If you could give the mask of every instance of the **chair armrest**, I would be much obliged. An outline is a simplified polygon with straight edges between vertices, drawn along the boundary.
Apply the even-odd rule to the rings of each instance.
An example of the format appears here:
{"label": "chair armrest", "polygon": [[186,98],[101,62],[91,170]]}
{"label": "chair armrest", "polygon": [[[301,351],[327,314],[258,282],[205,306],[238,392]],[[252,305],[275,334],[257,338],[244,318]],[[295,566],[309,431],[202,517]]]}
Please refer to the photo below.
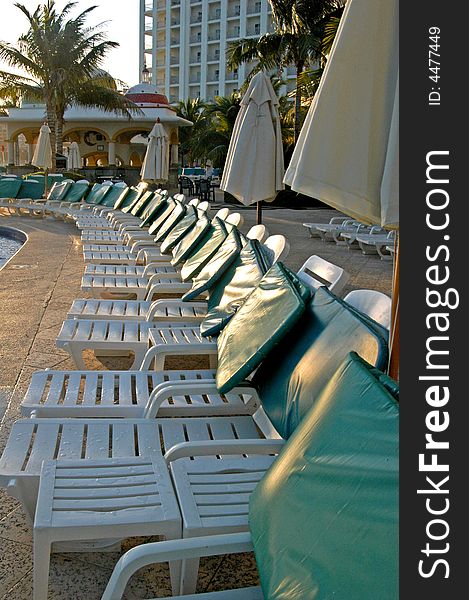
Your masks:
{"label": "chair armrest", "polygon": [[[206,308],[208,303],[204,302],[185,302],[179,299],[162,299],[153,301],[148,311],[146,318],[147,321],[152,321],[157,310],[161,307],[179,307],[179,306],[183,307]],[[187,320],[191,321],[191,318],[187,316]],[[149,263],[151,264],[146,266],[154,265],[154,263]],[[144,274],[145,277],[145,271]]]}
{"label": "chair armrest", "polygon": [[[150,370],[149,366],[154,358],[159,366],[165,364],[164,363],[166,356],[177,355],[187,356],[196,355],[217,355],[217,343],[209,341],[204,343],[182,345],[177,343],[160,344],[150,347],[146,353],[144,358],[138,370]],[[161,370],[157,365],[156,370]]]}
{"label": "chair armrest", "polygon": [[112,573],[101,600],[120,600],[132,575],[143,567],[156,563],[161,563],[186,559],[248,552],[252,550],[251,536],[249,532],[237,533],[207,536],[157,542],[139,545],[126,552],[118,561]]}
{"label": "chair armrest", "polygon": [[[166,381],[159,384],[152,391],[147,402],[144,413],[145,418],[155,418],[161,405],[165,400],[175,396],[191,395],[200,395],[219,394],[216,384],[212,379],[202,380],[204,379],[196,379],[192,380],[189,379],[180,381]],[[245,383],[235,387],[228,393],[232,394],[247,395],[251,396],[249,403],[253,403],[259,407],[260,401],[257,390],[248,383],[250,382]]]}
{"label": "chair armrest", "polygon": [[184,442],[177,444],[172,447],[165,453],[164,458],[168,466],[174,461],[183,458],[206,456],[211,456],[225,454],[248,454],[267,455],[278,454],[286,443],[284,439],[235,439],[233,440],[209,440],[188,442]]}

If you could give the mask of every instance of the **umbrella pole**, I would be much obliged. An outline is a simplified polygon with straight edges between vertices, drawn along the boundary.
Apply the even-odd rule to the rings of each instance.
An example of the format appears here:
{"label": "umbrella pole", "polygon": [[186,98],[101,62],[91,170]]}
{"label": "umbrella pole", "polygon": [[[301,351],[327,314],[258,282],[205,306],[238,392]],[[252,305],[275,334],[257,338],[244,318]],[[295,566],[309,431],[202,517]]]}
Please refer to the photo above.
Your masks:
{"label": "umbrella pole", "polygon": [[48,176],[49,170],[46,168],[44,171],[44,197],[47,198],[48,190]]}
{"label": "umbrella pole", "polygon": [[262,201],[258,201],[256,204],[256,210],[257,220],[257,224],[262,224]]}
{"label": "umbrella pole", "polygon": [[390,349],[389,366],[388,370],[389,374],[393,379],[398,380],[399,378],[399,346],[400,342],[399,331],[399,273],[400,253],[399,232],[397,232],[395,242],[395,254],[393,274],[392,299],[391,317],[390,340],[389,347]]}

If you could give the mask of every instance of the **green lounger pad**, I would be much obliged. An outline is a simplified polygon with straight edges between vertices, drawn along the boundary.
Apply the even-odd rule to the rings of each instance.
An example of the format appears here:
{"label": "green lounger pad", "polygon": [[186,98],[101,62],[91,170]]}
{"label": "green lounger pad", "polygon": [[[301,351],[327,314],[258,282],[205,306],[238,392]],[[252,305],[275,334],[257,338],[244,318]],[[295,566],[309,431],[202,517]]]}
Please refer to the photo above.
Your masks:
{"label": "green lounger pad", "polygon": [[164,254],[169,254],[176,245],[186,236],[196,223],[198,218],[198,214],[194,206],[188,205],[186,208],[186,214],[167,235],[160,247],[160,251]]}
{"label": "green lounger pad", "polygon": [[212,287],[236,259],[239,255],[242,248],[242,240],[240,234],[235,227],[224,241],[210,260],[193,280],[193,285],[190,291],[185,294],[182,298],[183,301],[189,301],[194,299]]}
{"label": "green lounger pad", "polygon": [[216,375],[216,383],[220,393],[227,393],[255,370],[271,350],[279,343],[298,320],[305,309],[305,304],[311,296],[311,290],[305,285],[281,263],[275,263],[264,276],[220,334],[217,340],[218,352],[218,363]]}
{"label": "green lounger pad", "polygon": [[72,181],[64,181],[62,182],[58,182],[54,183],[47,197],[47,201],[63,201],[69,189],[72,185]]}
{"label": "green lounger pad", "polygon": [[16,198],[22,184],[22,179],[6,180],[2,178],[0,181],[0,198]]}
{"label": "green lounger pad", "polygon": [[72,203],[81,202],[89,189],[89,183],[74,183],[69,189],[65,197],[65,201]]}
{"label": "green lounger pad", "polygon": [[154,194],[150,191],[144,191],[141,195],[137,201],[131,205],[123,208],[122,212],[131,214],[134,216],[138,216],[145,207],[152,199]]}
{"label": "green lounger pad", "polygon": [[172,252],[173,256],[171,262],[174,266],[185,261],[198,246],[199,242],[204,239],[204,236],[210,231],[211,223],[207,216],[203,215],[197,220],[195,224],[184,238],[174,247]]}
{"label": "green lounger pad", "polygon": [[20,199],[23,198],[34,199],[38,199],[42,198],[43,194],[43,185],[39,182],[35,180],[22,180],[21,185],[16,197]]}
{"label": "green lounger pad", "polygon": [[165,205],[166,197],[154,192],[153,197],[149,204],[147,204],[140,215],[141,221],[140,227],[145,227],[151,223],[156,217]]}
{"label": "green lounger pad", "polygon": [[[140,196],[140,192],[135,188],[131,187],[125,188],[119,188],[123,190],[118,197],[113,206],[114,210],[120,210],[126,206],[133,205]],[[108,195],[108,196],[118,189],[120,189],[115,186]],[[103,206],[107,204],[107,197],[102,204]]]}
{"label": "green lounger pad", "polygon": [[95,190],[91,198],[91,193],[86,199],[86,203],[94,205],[101,205],[108,194],[114,189],[112,185],[102,185]]}
{"label": "green lounger pad", "polygon": [[177,203],[174,209],[159,229],[154,239],[155,242],[159,242],[163,241],[166,237],[173,229],[184,217],[186,213],[186,208],[182,203]]}
{"label": "green lounger pad", "polygon": [[155,235],[166,220],[170,215],[176,206],[176,202],[171,198],[167,198],[164,203],[156,218],[152,222],[150,226],[148,231],[150,235]]}
{"label": "green lounger pad", "polygon": [[281,452],[251,495],[249,515],[250,529],[264,597],[273,600],[394,600],[399,597],[398,580],[398,489],[399,407],[397,401],[373,370],[356,355],[352,353],[334,374]]}
{"label": "green lounger pad", "polygon": [[216,216],[212,221],[211,225],[195,247],[183,255],[184,264],[181,270],[181,278],[184,282],[189,281],[196,277],[202,269],[214,256],[229,234],[223,221]]}
{"label": "green lounger pad", "polygon": [[326,288],[322,287],[317,290],[300,319],[285,337],[280,345],[273,349],[259,367],[253,377],[253,383],[257,389],[265,411],[279,433],[283,438],[288,438],[308,410],[316,401],[320,390],[325,386],[349,352],[355,351],[368,362],[382,370],[386,368],[388,356],[387,335],[386,330],[377,324],[364,318]]}
{"label": "green lounger pad", "polygon": [[209,295],[207,314],[200,326],[201,334],[205,337],[216,335],[221,331],[260,281],[272,264],[267,264],[268,259],[265,248],[258,240],[248,240],[237,257],[212,288]]}

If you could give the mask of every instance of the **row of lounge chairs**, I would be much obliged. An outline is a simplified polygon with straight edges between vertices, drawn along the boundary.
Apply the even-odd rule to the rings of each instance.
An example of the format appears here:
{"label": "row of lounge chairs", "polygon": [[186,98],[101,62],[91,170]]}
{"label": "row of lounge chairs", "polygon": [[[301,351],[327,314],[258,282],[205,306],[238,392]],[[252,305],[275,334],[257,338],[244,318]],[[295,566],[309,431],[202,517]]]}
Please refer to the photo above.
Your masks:
{"label": "row of lounge chairs", "polygon": [[[102,600],[120,599],[133,572],[153,562],[169,561],[173,595],[194,593],[200,557],[254,549],[262,587],[195,596],[226,599],[275,598],[279,589],[295,600],[344,596],[350,600],[393,599],[397,594],[397,517],[398,409],[396,384],[384,374],[388,358],[386,310],[375,296],[359,291],[342,300],[339,296],[348,278],[344,271],[319,257],[311,257],[296,274],[283,264],[290,248],[284,236],[270,236],[263,225],[241,233],[242,218],[223,209],[210,219],[207,204],[169,196],[164,191],[148,192],[143,187],[131,189],[112,207],[50,205],[47,210],[75,222],[82,232],[85,272],[81,287],[95,297],[75,300],[58,338],[58,345],[69,351],[80,370],[35,372],[21,408],[25,418],[14,423],[0,463],[0,484],[21,501],[34,523],[34,600],[46,600],[50,551],[106,549],[127,536],[162,534],[167,541],[138,546],[119,559]],[[87,371],[80,361],[84,347],[107,353],[133,350],[135,371]],[[176,354],[183,356],[206,354],[212,358],[212,369],[167,369],[166,357]],[[174,297],[154,300],[161,294]]]}
{"label": "row of lounge chairs", "polygon": [[319,236],[323,242],[332,241],[339,245],[346,245],[349,250],[355,247],[359,247],[363,254],[370,254],[377,253],[382,260],[391,260],[394,252],[394,247],[395,231],[387,231],[378,226],[368,226],[358,221],[341,217],[332,217],[328,223],[303,223],[303,226],[307,228],[311,237]]}

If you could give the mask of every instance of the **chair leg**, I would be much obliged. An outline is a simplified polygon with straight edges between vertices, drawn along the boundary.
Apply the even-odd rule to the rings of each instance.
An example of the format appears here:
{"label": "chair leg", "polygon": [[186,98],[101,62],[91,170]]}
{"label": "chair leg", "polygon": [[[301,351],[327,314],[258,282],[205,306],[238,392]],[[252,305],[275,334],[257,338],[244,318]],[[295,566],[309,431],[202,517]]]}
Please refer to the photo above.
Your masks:
{"label": "chair leg", "polygon": [[34,550],[33,555],[34,559],[33,576],[33,600],[47,600],[48,593],[48,584],[50,561],[51,543],[48,536],[34,530]]}
{"label": "chair leg", "polygon": [[82,353],[82,349],[78,349],[73,346],[75,345],[72,345],[68,344],[64,349],[69,352],[74,362],[77,369],[78,370],[86,370],[86,366],[83,360]]}
{"label": "chair leg", "polygon": [[195,592],[197,583],[199,566],[199,559],[190,559],[182,561],[181,576],[181,583],[179,592],[181,595],[194,594]]}

